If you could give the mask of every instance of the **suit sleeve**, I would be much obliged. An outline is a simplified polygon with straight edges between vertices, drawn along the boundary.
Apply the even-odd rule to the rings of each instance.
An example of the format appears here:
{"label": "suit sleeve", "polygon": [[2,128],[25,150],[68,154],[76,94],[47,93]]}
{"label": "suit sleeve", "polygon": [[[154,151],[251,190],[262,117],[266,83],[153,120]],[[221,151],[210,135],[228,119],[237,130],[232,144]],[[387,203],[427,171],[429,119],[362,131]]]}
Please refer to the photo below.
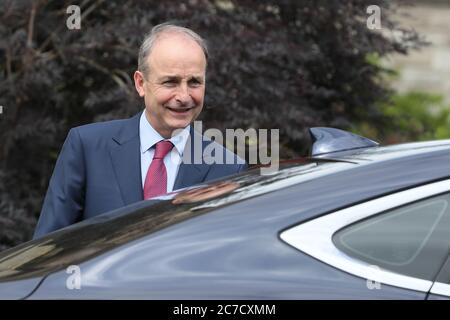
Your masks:
{"label": "suit sleeve", "polygon": [[40,216],[33,238],[33,240],[53,231],[66,227],[78,221],[82,216],[84,208],[85,190],[85,169],[83,149],[80,135],[76,129],[71,129],[64,143],[54,169],[44,201]]}

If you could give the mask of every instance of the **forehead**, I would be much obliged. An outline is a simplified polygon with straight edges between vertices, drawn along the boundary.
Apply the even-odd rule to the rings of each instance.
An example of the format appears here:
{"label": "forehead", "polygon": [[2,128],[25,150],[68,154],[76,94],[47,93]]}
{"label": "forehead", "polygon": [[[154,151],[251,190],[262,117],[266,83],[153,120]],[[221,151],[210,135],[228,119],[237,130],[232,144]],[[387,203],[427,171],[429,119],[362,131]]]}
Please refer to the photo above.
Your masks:
{"label": "forehead", "polygon": [[167,35],[162,35],[156,40],[153,48],[148,58],[149,67],[152,73],[176,74],[183,73],[204,74],[206,67],[206,60],[205,55],[200,45],[188,36],[180,34],[165,34]]}

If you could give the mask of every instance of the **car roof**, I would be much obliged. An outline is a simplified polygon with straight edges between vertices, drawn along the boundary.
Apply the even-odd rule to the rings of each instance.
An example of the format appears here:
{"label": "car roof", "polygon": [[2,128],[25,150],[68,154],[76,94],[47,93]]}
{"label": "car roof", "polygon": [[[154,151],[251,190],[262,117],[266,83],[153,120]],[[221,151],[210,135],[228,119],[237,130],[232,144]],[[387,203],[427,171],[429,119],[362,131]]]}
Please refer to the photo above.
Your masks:
{"label": "car roof", "polygon": [[385,146],[363,148],[341,152],[326,154],[320,157],[324,159],[331,159],[339,161],[349,161],[355,163],[361,163],[392,160],[398,158],[417,155],[442,150],[450,149],[450,139],[445,140],[438,140],[419,142],[414,142],[397,144]]}

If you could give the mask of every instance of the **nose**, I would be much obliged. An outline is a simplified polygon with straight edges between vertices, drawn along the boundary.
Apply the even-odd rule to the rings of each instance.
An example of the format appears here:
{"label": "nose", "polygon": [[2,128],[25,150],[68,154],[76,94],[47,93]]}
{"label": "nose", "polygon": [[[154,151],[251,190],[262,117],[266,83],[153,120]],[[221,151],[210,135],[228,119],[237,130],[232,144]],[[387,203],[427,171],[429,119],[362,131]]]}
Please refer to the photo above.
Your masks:
{"label": "nose", "polygon": [[183,105],[188,104],[190,103],[191,99],[191,98],[188,86],[187,84],[183,82],[181,85],[180,85],[175,98],[177,102]]}

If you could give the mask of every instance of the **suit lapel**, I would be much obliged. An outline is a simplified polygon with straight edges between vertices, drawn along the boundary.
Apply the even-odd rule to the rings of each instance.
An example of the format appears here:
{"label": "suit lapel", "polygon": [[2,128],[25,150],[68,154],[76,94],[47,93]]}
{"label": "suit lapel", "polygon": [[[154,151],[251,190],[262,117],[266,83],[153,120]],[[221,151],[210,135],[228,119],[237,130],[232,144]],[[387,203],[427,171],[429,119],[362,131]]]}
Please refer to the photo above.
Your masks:
{"label": "suit lapel", "polygon": [[181,163],[179,169],[175,182],[173,190],[175,190],[190,186],[204,181],[204,179],[209,169],[209,165],[205,164],[189,164]]}
{"label": "suit lapel", "polygon": [[[178,173],[174,185],[173,190],[179,189],[203,182],[211,166],[203,162],[202,154],[204,149],[210,142],[204,141],[202,135],[194,130],[191,125],[190,136],[186,144],[183,154],[183,160],[179,167]],[[197,158],[193,156],[195,155],[195,149],[197,153]]]}
{"label": "suit lapel", "polygon": [[141,176],[139,126],[139,122],[142,111],[128,120],[123,125],[112,139],[111,143],[110,154],[113,166],[122,197],[125,205],[142,200],[143,200],[142,180]]}

